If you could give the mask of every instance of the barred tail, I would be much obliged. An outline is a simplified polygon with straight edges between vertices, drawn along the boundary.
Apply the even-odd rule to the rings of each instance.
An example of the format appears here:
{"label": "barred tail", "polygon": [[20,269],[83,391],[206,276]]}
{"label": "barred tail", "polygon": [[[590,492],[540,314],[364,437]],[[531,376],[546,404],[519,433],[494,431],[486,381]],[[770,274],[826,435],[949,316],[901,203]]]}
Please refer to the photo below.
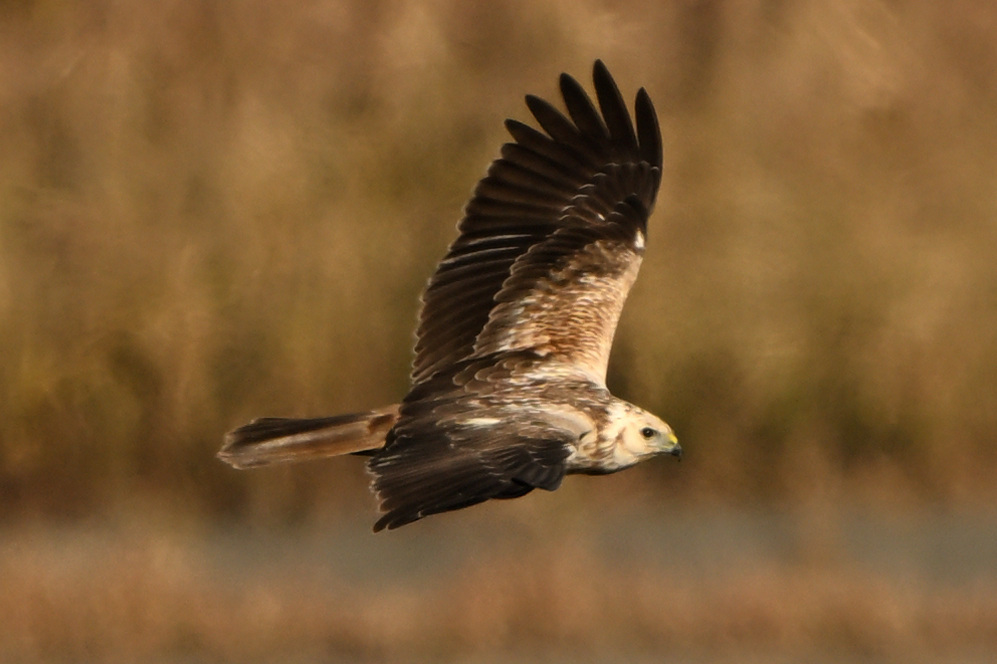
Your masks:
{"label": "barred tail", "polygon": [[386,436],[397,420],[399,406],[395,404],[368,412],[309,419],[267,418],[257,419],[227,434],[223,446],[217,456],[234,467],[240,469],[276,463],[284,463],[375,451],[383,447]]}

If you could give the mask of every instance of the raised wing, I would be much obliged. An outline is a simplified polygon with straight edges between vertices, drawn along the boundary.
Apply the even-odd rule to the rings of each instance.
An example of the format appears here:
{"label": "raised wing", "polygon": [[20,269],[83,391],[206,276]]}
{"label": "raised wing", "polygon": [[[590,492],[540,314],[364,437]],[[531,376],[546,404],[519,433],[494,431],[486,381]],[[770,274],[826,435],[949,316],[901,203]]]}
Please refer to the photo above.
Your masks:
{"label": "raised wing", "polygon": [[432,278],[423,296],[412,377],[416,385],[462,360],[499,351],[527,350],[573,363],[595,379],[604,379],[609,351],[622,306],[637,273],[643,251],[648,216],[653,206],[661,176],[662,144],[654,107],[644,89],[638,92],[635,105],[636,131],[615,82],[601,61],[596,61],[593,75],[599,111],[576,80],[562,73],[560,86],[568,117],[537,97],[527,96],[527,105],[546,134],[511,119],[505,123],[515,142],[507,143],[477,188],[459,225],[460,234]]}

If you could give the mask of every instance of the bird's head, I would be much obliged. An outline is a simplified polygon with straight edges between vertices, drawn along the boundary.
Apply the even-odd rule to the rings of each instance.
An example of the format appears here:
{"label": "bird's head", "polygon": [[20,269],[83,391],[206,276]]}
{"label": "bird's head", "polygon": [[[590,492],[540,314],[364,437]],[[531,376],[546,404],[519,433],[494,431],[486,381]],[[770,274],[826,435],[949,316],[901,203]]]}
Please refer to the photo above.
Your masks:
{"label": "bird's head", "polygon": [[633,405],[627,415],[626,422],[621,432],[621,447],[637,460],[651,456],[667,454],[681,459],[682,449],[671,427],[658,417]]}

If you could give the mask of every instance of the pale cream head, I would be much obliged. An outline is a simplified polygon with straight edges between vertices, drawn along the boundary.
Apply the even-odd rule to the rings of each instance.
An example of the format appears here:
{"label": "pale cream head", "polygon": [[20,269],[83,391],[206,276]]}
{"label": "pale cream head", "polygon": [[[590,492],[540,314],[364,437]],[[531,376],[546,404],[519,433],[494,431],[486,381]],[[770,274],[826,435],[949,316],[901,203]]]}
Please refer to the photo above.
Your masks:
{"label": "pale cream head", "polygon": [[658,417],[634,405],[626,416],[624,425],[620,433],[618,447],[627,455],[632,455],[635,461],[639,461],[649,456],[661,454],[669,454],[677,457],[681,457],[681,448],[671,427]]}

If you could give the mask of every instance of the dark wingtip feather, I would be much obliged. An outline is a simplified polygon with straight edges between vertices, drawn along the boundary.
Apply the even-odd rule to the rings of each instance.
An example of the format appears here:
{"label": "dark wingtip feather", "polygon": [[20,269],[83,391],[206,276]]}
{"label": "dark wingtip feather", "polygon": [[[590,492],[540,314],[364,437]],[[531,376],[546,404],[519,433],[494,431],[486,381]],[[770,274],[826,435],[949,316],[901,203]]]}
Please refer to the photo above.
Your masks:
{"label": "dark wingtip feather", "polygon": [[561,73],[560,78],[560,89],[569,115],[582,135],[601,143],[609,138],[609,133],[603,121],[584,88],[578,81],[566,73]]}
{"label": "dark wingtip feather", "polygon": [[529,109],[541,126],[554,140],[569,144],[575,144],[578,140],[578,129],[558,110],[550,103],[545,100],[533,95],[526,95],[526,102]]}
{"label": "dark wingtip feather", "polygon": [[662,139],[657,115],[651,99],[644,88],[640,88],[637,94],[635,108],[640,155],[641,159],[660,169],[663,164],[663,154]]}
{"label": "dark wingtip feather", "polygon": [[597,97],[610,136],[614,142],[623,146],[627,149],[631,149],[637,145],[637,140],[632,122],[624,100],[614,79],[601,60],[596,60],[593,70],[593,79]]}
{"label": "dark wingtip feather", "polygon": [[513,119],[506,119],[504,123],[505,128],[515,141],[522,142],[540,137],[545,140],[550,140],[540,132],[520,121]]}

